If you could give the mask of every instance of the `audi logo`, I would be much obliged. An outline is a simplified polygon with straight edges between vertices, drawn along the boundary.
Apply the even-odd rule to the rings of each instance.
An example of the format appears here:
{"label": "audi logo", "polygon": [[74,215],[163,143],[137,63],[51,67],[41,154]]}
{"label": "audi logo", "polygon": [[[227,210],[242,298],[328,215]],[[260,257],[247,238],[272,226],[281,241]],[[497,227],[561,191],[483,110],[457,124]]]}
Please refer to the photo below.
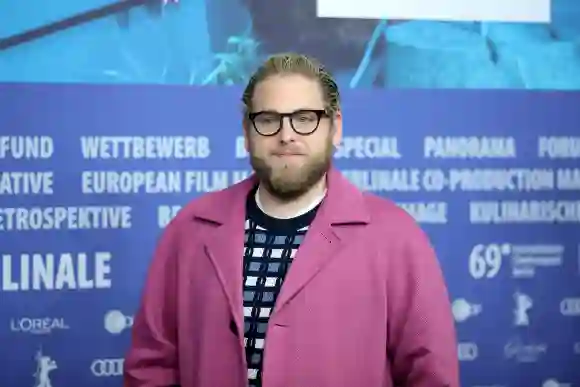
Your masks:
{"label": "audi logo", "polygon": [[123,367],[124,359],[96,359],[91,365],[91,370],[94,376],[98,377],[102,377],[123,376]]}

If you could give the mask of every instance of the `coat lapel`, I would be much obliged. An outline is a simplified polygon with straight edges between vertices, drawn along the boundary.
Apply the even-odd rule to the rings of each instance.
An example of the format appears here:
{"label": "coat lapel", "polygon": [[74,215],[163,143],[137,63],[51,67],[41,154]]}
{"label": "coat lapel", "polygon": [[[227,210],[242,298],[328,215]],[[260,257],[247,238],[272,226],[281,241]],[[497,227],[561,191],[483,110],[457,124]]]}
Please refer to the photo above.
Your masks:
{"label": "coat lapel", "polygon": [[367,224],[370,220],[370,216],[367,211],[362,193],[336,170],[332,168],[327,177],[327,194],[315,219],[307,233],[305,238],[297,253],[288,273],[276,302],[272,317],[281,312],[291,299],[299,293],[338,253],[345,242],[347,235],[348,225],[360,225]]}
{"label": "coat lapel", "polygon": [[[284,282],[271,318],[281,311],[295,295],[307,285],[337,254],[345,242],[348,230],[346,225],[367,224],[371,218],[367,211],[362,193],[334,168],[329,171],[327,178],[328,189],[326,197],[297,254]],[[257,182],[255,175],[225,190],[201,198],[194,217],[207,224],[210,229],[205,240],[205,250],[215,269],[228,301],[238,334],[243,345],[244,320],[243,315],[243,257],[245,210],[245,204],[248,193]]]}
{"label": "coat lapel", "polygon": [[244,219],[240,217],[238,225],[231,223],[227,223],[217,227],[213,236],[206,243],[206,252],[211,260],[228,301],[236,328],[236,333],[243,337],[243,301],[242,297],[243,277],[243,267]]}
{"label": "coat lapel", "polygon": [[315,225],[308,232],[292,264],[281,289],[272,315],[278,314],[297,293],[321,270],[328,264],[338,251],[342,242],[333,231],[332,228],[321,224]]}
{"label": "coat lapel", "polygon": [[205,240],[205,251],[213,265],[220,283],[226,295],[231,311],[236,330],[243,346],[244,321],[243,316],[243,259],[245,208],[246,196],[257,181],[252,177],[214,195],[209,195],[203,198],[208,203],[200,203],[199,208],[195,215],[197,219],[207,224],[210,229]]}

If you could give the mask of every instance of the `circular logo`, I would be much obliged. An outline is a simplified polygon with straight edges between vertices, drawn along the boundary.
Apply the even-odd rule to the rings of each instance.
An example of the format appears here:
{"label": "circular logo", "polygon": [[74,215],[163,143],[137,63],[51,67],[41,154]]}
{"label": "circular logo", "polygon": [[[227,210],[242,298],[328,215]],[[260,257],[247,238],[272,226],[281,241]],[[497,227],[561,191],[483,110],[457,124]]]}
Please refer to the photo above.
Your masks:
{"label": "circular logo", "polygon": [[471,307],[469,303],[464,299],[458,299],[453,302],[452,307],[452,312],[454,317],[457,322],[462,322],[466,320],[471,316]]}
{"label": "circular logo", "polygon": [[127,317],[119,310],[112,310],[107,312],[104,318],[104,322],[105,328],[109,333],[114,334],[118,334],[128,327]]}
{"label": "circular logo", "polygon": [[123,367],[124,359],[99,359],[94,361],[91,365],[91,371],[95,377],[100,377],[123,376]]}

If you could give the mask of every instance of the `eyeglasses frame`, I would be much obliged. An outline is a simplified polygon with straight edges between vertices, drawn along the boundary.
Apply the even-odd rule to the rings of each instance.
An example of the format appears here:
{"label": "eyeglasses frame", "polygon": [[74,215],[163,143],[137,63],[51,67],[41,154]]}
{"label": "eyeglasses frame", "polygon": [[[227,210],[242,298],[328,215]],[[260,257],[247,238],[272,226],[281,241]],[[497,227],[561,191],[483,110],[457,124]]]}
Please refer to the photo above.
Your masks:
{"label": "eyeglasses frame", "polygon": [[[330,118],[331,116],[326,109],[300,109],[295,111],[287,113],[283,113],[268,111],[261,111],[248,113],[248,118],[251,122],[254,129],[259,135],[266,137],[271,137],[276,135],[282,130],[284,117],[288,117],[290,126],[295,133],[299,135],[306,136],[312,135],[315,131],[319,128],[321,120],[324,117]],[[304,112],[308,113],[312,113],[316,114],[317,118],[317,122],[313,130],[306,133],[297,131],[293,123],[292,116]],[[262,114],[266,114],[267,113],[274,114],[279,116],[279,125],[277,130],[269,134],[265,134],[261,133],[257,127],[255,122],[255,118]]]}

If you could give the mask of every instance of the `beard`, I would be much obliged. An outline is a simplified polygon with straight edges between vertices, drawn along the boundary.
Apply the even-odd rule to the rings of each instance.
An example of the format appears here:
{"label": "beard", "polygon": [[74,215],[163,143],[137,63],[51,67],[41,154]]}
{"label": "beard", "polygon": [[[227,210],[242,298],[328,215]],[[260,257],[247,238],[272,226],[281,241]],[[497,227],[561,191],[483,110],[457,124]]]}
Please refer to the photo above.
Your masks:
{"label": "beard", "polygon": [[304,164],[297,166],[290,163],[285,163],[274,166],[270,164],[262,157],[257,156],[252,152],[250,152],[250,163],[254,171],[260,182],[269,193],[283,201],[291,201],[301,196],[307,192],[325,176],[331,166],[333,149],[332,141],[329,141],[324,151],[309,158]]}

